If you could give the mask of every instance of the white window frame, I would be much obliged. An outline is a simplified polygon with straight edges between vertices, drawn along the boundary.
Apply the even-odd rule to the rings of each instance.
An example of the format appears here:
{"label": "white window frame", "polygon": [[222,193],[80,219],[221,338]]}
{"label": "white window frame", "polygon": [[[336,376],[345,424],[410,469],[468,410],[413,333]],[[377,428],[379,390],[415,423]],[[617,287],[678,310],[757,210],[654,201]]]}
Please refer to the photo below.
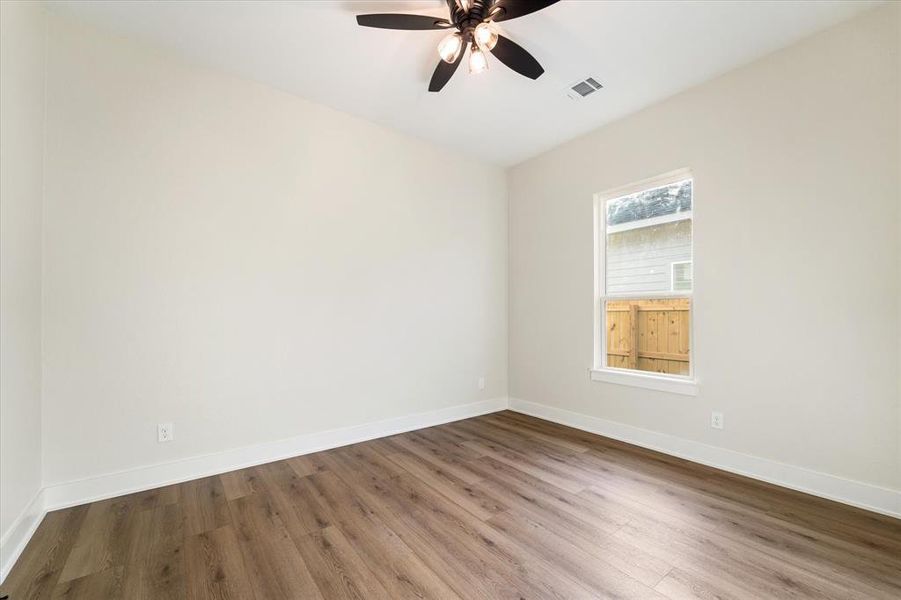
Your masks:
{"label": "white window frame", "polygon": [[[696,306],[694,297],[695,283],[693,276],[691,291],[666,291],[607,295],[606,281],[607,205],[609,201],[641,191],[665,186],[692,178],[692,219],[695,213],[696,182],[690,169],[684,168],[596,194],[594,198],[594,250],[595,272],[594,327],[594,359],[590,374],[591,381],[596,381],[644,388],[684,395],[694,396],[698,393],[694,341],[694,329],[696,318]],[[671,375],[610,367],[606,365],[607,346],[606,333],[606,301],[618,299],[656,299],[669,298],[688,298],[692,301],[689,323],[689,375]],[[692,220],[692,263],[695,263],[694,248],[695,224]],[[696,271],[693,264],[693,275]]]}

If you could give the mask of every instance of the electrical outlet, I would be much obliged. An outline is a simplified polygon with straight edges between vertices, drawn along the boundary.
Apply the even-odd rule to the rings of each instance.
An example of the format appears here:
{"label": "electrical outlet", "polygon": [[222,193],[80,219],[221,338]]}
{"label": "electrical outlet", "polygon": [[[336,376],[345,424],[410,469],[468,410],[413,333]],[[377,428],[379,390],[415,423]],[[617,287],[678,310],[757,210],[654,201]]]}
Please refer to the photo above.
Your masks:
{"label": "electrical outlet", "polygon": [[715,411],[711,413],[711,427],[717,429],[724,429],[724,416],[722,412]]}
{"label": "electrical outlet", "polygon": [[478,389],[480,390],[484,390],[486,386],[485,376],[483,376],[478,378]]}
{"label": "electrical outlet", "polygon": [[172,423],[165,423],[161,424],[158,424],[158,442],[162,443],[172,441],[174,438],[174,427]]}

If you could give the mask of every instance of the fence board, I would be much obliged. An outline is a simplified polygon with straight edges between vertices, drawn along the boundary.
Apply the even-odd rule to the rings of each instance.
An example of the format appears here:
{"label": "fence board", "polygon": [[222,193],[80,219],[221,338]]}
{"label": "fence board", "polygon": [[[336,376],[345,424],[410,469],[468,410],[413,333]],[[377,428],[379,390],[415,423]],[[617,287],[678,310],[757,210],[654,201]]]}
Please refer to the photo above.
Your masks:
{"label": "fence board", "polygon": [[606,312],[607,340],[607,366],[670,374],[688,375],[690,371],[689,355],[690,325],[690,298],[666,298],[664,299],[615,300],[607,301]]}

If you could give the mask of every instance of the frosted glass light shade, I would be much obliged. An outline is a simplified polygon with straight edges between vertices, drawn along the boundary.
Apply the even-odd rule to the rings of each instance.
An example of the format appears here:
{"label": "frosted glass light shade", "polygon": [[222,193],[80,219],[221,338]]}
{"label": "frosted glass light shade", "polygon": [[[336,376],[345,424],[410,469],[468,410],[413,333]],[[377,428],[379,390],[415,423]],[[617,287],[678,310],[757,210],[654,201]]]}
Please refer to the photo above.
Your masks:
{"label": "frosted glass light shade", "polygon": [[479,47],[487,51],[491,51],[496,45],[498,38],[498,34],[494,26],[488,22],[483,22],[476,27],[474,31],[474,39]]}
{"label": "frosted glass light shade", "polygon": [[449,63],[453,63],[456,61],[463,49],[463,42],[462,37],[459,33],[454,32],[442,39],[438,46],[438,52],[443,61]]}
{"label": "frosted glass light shade", "polygon": [[471,74],[478,74],[488,70],[488,64],[486,56],[482,49],[475,44],[471,47],[469,62],[469,70]]}

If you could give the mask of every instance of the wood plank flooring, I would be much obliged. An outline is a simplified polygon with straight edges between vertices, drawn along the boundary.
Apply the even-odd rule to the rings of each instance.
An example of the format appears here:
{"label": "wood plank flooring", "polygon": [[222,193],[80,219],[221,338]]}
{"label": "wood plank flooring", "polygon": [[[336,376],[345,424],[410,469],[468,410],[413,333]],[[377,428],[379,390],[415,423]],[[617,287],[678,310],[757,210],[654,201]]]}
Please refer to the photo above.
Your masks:
{"label": "wood plank flooring", "polygon": [[599,598],[784,598],[901,599],[901,521],[765,484],[512,412],[503,412],[49,513],[1,589],[12,600],[47,598],[136,599],[365,599],[438,598],[442,599]]}

